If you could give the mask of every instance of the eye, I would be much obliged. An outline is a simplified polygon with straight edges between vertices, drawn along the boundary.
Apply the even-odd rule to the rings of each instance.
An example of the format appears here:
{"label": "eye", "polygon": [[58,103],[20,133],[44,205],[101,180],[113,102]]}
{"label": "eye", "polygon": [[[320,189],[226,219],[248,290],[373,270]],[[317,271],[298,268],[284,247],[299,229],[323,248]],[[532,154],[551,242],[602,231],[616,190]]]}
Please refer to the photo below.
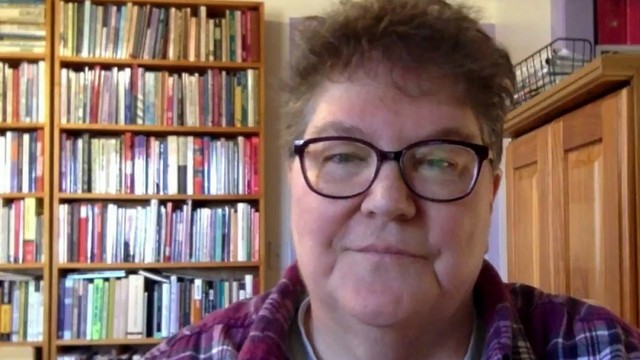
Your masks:
{"label": "eye", "polygon": [[360,161],[365,161],[365,159],[360,155],[352,153],[336,153],[334,154],[328,154],[323,158],[323,162],[330,162],[338,164],[346,164],[355,162]]}
{"label": "eye", "polygon": [[430,159],[426,159],[424,162],[426,166],[439,169],[453,169],[457,166],[456,165],[455,163],[446,159],[440,158],[434,158]]}

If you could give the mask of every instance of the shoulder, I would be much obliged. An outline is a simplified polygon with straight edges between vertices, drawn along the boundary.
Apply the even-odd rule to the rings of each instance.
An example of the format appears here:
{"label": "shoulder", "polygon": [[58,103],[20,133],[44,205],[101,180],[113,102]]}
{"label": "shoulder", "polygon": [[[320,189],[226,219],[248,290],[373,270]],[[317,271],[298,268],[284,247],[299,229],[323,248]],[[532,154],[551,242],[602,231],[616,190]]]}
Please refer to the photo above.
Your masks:
{"label": "shoulder", "polygon": [[508,284],[507,287],[519,321],[529,342],[538,353],[546,358],[561,358],[565,359],[588,358],[629,358],[640,359],[640,331],[629,324],[606,308],[569,296],[550,294],[528,285],[520,284]]}
{"label": "shoulder", "polygon": [[183,328],[175,334],[165,340],[146,354],[144,359],[189,359],[193,358],[226,359],[234,358],[244,341],[264,300],[269,294],[265,293],[252,298],[239,301],[223,309],[219,309],[209,314],[199,322]]}
{"label": "shoulder", "polygon": [[286,270],[284,275],[274,288],[251,298],[236,302],[225,308],[214,311],[196,324],[185,327],[145,354],[144,359],[151,360],[182,360],[197,359],[218,360],[256,358],[282,358],[283,345],[291,322],[306,290],[295,263]]}

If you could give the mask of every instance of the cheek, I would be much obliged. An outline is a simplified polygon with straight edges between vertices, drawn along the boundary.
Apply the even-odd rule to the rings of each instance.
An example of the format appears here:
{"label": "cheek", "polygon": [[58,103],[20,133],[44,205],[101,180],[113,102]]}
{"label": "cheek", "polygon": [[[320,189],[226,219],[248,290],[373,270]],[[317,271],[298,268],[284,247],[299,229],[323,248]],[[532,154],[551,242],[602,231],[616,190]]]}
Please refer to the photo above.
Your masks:
{"label": "cheek", "polygon": [[446,204],[432,204],[425,210],[429,217],[428,224],[438,224],[429,228],[430,236],[436,248],[440,249],[442,256],[449,264],[471,262],[481,261],[484,256],[488,239],[488,233],[491,216],[491,207],[493,188],[488,176],[484,176],[479,180],[475,190],[470,196],[458,202]]}
{"label": "cheek", "polygon": [[304,258],[308,257],[312,257],[319,252],[329,250],[332,246],[333,239],[338,231],[343,221],[341,221],[341,212],[336,208],[336,200],[326,199],[312,192],[307,186],[302,176],[299,171],[294,171],[291,177],[291,227],[293,235],[293,239],[298,257]]}

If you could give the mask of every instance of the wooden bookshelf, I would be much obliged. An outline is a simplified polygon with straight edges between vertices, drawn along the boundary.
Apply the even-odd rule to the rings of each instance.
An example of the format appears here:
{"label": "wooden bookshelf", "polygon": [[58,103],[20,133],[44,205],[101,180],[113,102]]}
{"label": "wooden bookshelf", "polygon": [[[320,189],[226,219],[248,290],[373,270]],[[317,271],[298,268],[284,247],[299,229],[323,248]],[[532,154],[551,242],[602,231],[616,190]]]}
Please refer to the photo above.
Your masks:
{"label": "wooden bookshelf", "polygon": [[83,65],[126,66],[137,65],[152,69],[169,69],[173,70],[192,69],[208,69],[213,67],[223,69],[258,69],[261,67],[260,63],[244,63],[213,61],[214,62],[178,60],[146,59],[91,58],[61,57],[60,62],[66,66]]}
{"label": "wooden bookshelf", "polygon": [[156,134],[192,134],[215,135],[260,135],[260,129],[253,127],[240,128],[220,127],[175,126],[174,127],[164,126],[134,125],[117,125],[95,124],[61,124],[59,127],[61,131],[70,132],[80,132],[107,133],[120,133],[124,132]]}
{"label": "wooden bookshelf", "polygon": [[44,271],[46,267],[44,263],[40,262],[38,263],[0,263],[0,272],[11,272],[26,271],[24,272],[40,271],[40,272]]}
{"label": "wooden bookshelf", "polygon": [[[259,293],[264,290],[266,277],[265,207],[264,186],[264,127],[265,121],[264,6],[262,2],[216,0],[193,1],[173,0],[93,0],[89,2],[105,14],[111,9],[115,15],[125,8],[129,11],[140,5],[139,9],[127,14],[140,14],[147,6],[151,9],[168,9],[156,13],[158,22],[162,24],[161,18],[171,19],[171,8],[175,8],[174,14],[181,13],[184,19],[188,15],[196,19],[194,27],[188,27],[188,36],[195,37],[198,42],[192,47],[185,47],[183,56],[173,57],[169,59],[165,56],[140,56],[135,47],[131,46],[125,51],[118,51],[117,47],[108,44],[104,47],[113,51],[101,52],[86,46],[95,40],[90,36],[99,29],[88,30],[80,24],[67,24],[64,19],[83,19],[83,13],[78,17],[72,11],[80,11],[83,1],[65,0],[55,2],[51,49],[52,53],[51,60],[52,78],[55,85],[52,89],[52,115],[51,137],[53,145],[52,152],[51,190],[44,194],[50,194],[51,204],[52,234],[59,234],[53,239],[52,246],[56,250],[50,255],[52,284],[57,285],[50,288],[51,308],[49,335],[49,354],[51,359],[55,359],[58,355],[83,348],[100,348],[128,346],[139,347],[143,351],[159,343],[162,340],[147,334],[135,339],[121,336],[104,336],[104,329],[97,339],[94,331],[90,340],[81,334],[83,330],[74,330],[79,336],[60,336],[59,320],[66,309],[60,291],[66,291],[65,285],[76,280],[69,280],[69,276],[79,276],[94,272],[113,272],[124,271],[125,276],[140,276],[141,272],[148,272],[164,276],[185,272],[203,272],[222,279],[230,274],[252,274],[257,280]],[[97,254],[95,249],[113,249],[114,245],[99,242],[89,234],[83,241],[79,224],[76,230],[80,233],[70,236],[69,224],[80,223],[78,219],[68,215],[76,211],[97,211],[97,204],[103,204],[105,210],[108,205],[117,206],[118,219],[122,219],[120,213],[128,214],[127,205],[154,214],[157,208],[157,214],[171,214],[170,209],[174,211],[174,216],[181,209],[188,209],[180,214],[189,214],[184,220],[192,230],[185,230],[189,237],[184,237],[178,245],[172,244],[173,253],[161,255],[174,261],[148,261],[147,256],[155,257],[167,251],[165,240],[174,235],[163,232],[162,221],[158,221],[152,231],[159,231],[151,235],[144,235],[143,245],[128,243],[115,245],[114,253],[104,252]],[[237,151],[238,167],[224,166],[218,170],[219,163],[208,162],[204,167],[204,177],[208,176],[208,181],[201,184],[184,185],[184,174],[178,181],[178,191],[166,191],[171,187],[169,177],[173,176],[171,162],[177,158],[170,157],[175,154],[170,151],[171,141],[176,141],[180,147],[175,149],[179,154],[183,149],[181,141],[189,144],[187,148],[194,151],[194,155],[186,155],[191,163],[197,164],[195,151],[199,143],[209,144],[209,150],[205,149],[207,145],[201,145],[205,154],[209,151],[209,160],[216,160],[211,154],[215,150],[217,156],[226,152],[217,153],[226,146]],[[208,40],[214,46],[214,38],[205,37],[204,42],[200,41],[202,34],[210,34],[214,32],[198,31],[203,24],[202,19],[206,18],[207,26],[225,26],[211,19],[228,19],[230,9],[238,12],[234,13],[239,21],[246,19],[245,26],[253,27],[257,36],[237,37],[239,46],[248,40],[255,47],[253,53],[247,50],[248,56],[241,61],[229,56],[228,47],[225,58],[219,58],[220,53],[218,48],[208,45]],[[206,218],[210,208],[213,213],[225,206],[226,215],[223,225],[228,229],[240,223],[240,207],[241,203],[244,211],[251,211],[248,224],[243,234],[251,239],[258,239],[256,244],[245,245],[243,254],[248,258],[239,260],[242,245],[236,245],[236,254],[228,253],[226,248],[218,249],[216,244],[201,240],[207,240],[202,223],[214,218]],[[155,183],[150,188],[147,183],[143,192],[132,191],[136,184],[121,185],[127,182],[130,176],[131,181],[138,178],[138,172],[132,177],[130,171],[141,170],[136,164],[144,164],[155,167],[145,173],[145,181],[151,179]],[[157,148],[148,145],[140,162],[136,163],[135,153],[130,152],[127,136],[149,144],[160,143]],[[146,258],[133,261],[94,261],[99,258],[103,259],[121,250],[123,246],[132,251],[122,256],[141,256]],[[224,103],[223,88],[213,89],[221,78],[231,81],[231,93],[224,94],[235,97],[231,99],[227,96],[226,101],[242,99],[242,103]],[[177,88],[181,86],[184,91],[179,93],[187,97],[180,112],[173,107],[169,116],[169,105],[178,103],[171,96],[178,96]],[[69,154],[80,154],[80,148],[85,149],[89,146],[93,146],[91,155],[71,163]],[[246,162],[240,162],[242,152],[247,156],[252,156],[257,166],[254,170],[238,170],[242,166],[248,166]],[[93,103],[98,98],[106,103],[106,93],[117,100],[106,104],[117,104],[116,106],[96,105],[98,110],[94,110],[92,104],[85,102],[88,97]],[[127,34],[136,34],[136,30],[123,23],[114,28],[124,29],[120,44],[128,44]],[[124,234],[126,223],[119,223],[102,226],[100,231],[119,231],[118,234]],[[119,191],[96,191],[112,185],[98,185],[103,179],[107,182],[117,179]],[[169,43],[150,41],[150,52],[154,52],[154,47],[164,47],[163,54],[169,53]],[[104,80],[108,76],[116,84],[111,92],[103,92]],[[100,159],[112,159],[122,166],[104,169]],[[203,252],[216,257],[221,255],[218,250],[222,251],[225,261],[218,259],[197,259]],[[221,190],[217,186],[230,172],[236,175],[231,181],[224,180],[226,190]],[[194,174],[202,169],[201,165],[190,165],[186,163],[187,174],[192,170]],[[156,243],[154,250],[150,252],[148,238],[161,239],[162,243]],[[255,11],[255,22],[250,21],[252,15],[244,15],[246,10]],[[199,175],[186,175],[187,181],[199,180]],[[138,94],[142,82],[147,86],[158,90],[142,90]],[[164,146],[164,158],[153,150]],[[75,257],[76,252],[84,254],[86,249],[87,258],[79,259]],[[133,161],[133,170],[128,170],[126,161]],[[81,85],[84,80],[91,88],[85,91]],[[173,41],[174,52],[183,45]],[[110,216],[100,208],[97,216]],[[254,212],[259,213],[259,221],[253,221]],[[225,123],[223,118],[231,114],[230,123]],[[238,206],[238,215],[233,215],[233,206]],[[121,109],[122,101],[128,106],[128,111]],[[190,259],[182,259],[185,255],[179,251],[186,251]],[[163,34],[159,26],[153,34]],[[239,108],[242,115],[240,120],[236,115]],[[129,235],[117,235],[120,241]],[[145,111],[142,120],[139,116],[139,111]],[[240,24],[233,29],[245,30]],[[213,115],[213,110],[220,111],[219,116]],[[81,179],[80,172],[90,176]],[[68,29],[77,29],[76,33],[71,34]],[[113,168],[119,172],[117,176],[112,174]],[[136,229],[147,226],[149,218],[146,222]],[[153,293],[148,293],[149,305]],[[146,103],[150,96],[155,102]],[[224,31],[220,38],[230,35]],[[108,148],[110,141],[117,145]],[[72,109],[71,101],[78,101]],[[221,145],[215,141],[226,139]],[[88,252],[86,246],[91,246],[93,250]],[[153,18],[153,13],[149,11],[149,19]],[[180,33],[172,32],[176,39]],[[201,187],[200,191],[193,191],[197,186]],[[218,96],[219,104],[212,99]],[[256,123],[252,124],[252,118],[258,119]],[[90,37],[84,42],[84,34]],[[167,221],[171,217],[167,215],[163,220]],[[178,14],[173,19],[178,23]],[[113,71],[113,76],[104,74]],[[73,94],[70,88],[72,83],[74,87]],[[105,278],[104,284],[108,283],[110,279]],[[174,259],[175,251],[180,255]],[[118,30],[115,30],[113,36],[117,36]],[[163,170],[167,168],[166,173],[155,170]],[[153,315],[147,308],[148,316]],[[210,55],[215,51],[215,59]],[[147,112],[155,115],[147,117]],[[66,219],[63,224],[58,219]],[[243,183],[236,187],[235,182]],[[223,42],[221,46],[230,46]],[[245,55],[238,51],[236,55]],[[237,219],[235,223],[228,219]],[[232,284],[223,284],[231,288]],[[95,79],[100,79],[96,86]],[[78,108],[81,112],[73,113]],[[86,184],[79,184],[83,179]],[[175,250],[176,245],[182,250]],[[76,4],[71,7],[65,4]],[[74,174],[71,178],[68,171]],[[147,24],[155,21],[150,19]],[[243,152],[239,150],[244,145]],[[90,16],[94,16],[93,9]],[[98,325],[105,326],[104,322]],[[185,9],[190,9],[188,14]],[[228,145],[232,142],[236,145]],[[237,235],[240,231],[238,226]]]}
{"label": "wooden bookshelf", "polygon": [[121,339],[115,339],[93,340],[56,340],[56,345],[60,347],[76,347],[99,346],[107,346],[140,345],[155,345],[160,343],[161,339],[156,338],[152,338],[132,339],[123,338]]}
{"label": "wooden bookshelf", "polygon": [[43,192],[10,192],[6,193],[0,193],[0,199],[22,199],[30,197],[30,198],[43,199],[45,198],[45,193]]}
{"label": "wooden bookshelf", "polygon": [[[4,155],[17,149],[30,152],[28,158],[10,156],[15,160],[8,164],[0,164],[0,204],[6,211],[20,202],[23,213],[18,226],[15,219],[6,218],[12,225],[21,227],[20,235],[2,231],[7,225],[0,216],[0,237],[3,249],[9,255],[9,259],[0,259],[0,271],[5,279],[13,278],[36,279],[36,284],[32,281],[0,281],[2,288],[14,294],[9,307],[13,329],[19,323],[18,340],[0,341],[0,347],[33,347],[38,359],[49,359],[49,330],[51,274],[50,270],[51,218],[51,199],[47,194],[51,194],[51,162],[49,156],[51,147],[52,120],[51,115],[51,100],[48,91],[51,87],[51,52],[50,45],[53,40],[53,34],[45,29],[51,29],[53,0],[43,0],[44,18],[40,18],[44,33],[44,48],[31,51],[9,51],[0,46],[0,75],[3,79],[0,89],[0,136],[7,141],[15,135],[31,134],[26,143],[24,137],[18,140],[18,147],[13,149],[5,148]],[[41,301],[33,302],[36,297],[29,297],[17,323],[12,309],[20,302],[20,296],[38,293]],[[29,183],[27,187],[12,183],[12,175],[20,174],[21,178]],[[27,339],[28,331],[38,330],[37,338]],[[34,17],[20,20],[34,23],[40,21]],[[10,76],[14,78],[13,86],[7,83]],[[27,48],[32,41],[21,40]],[[13,19],[2,19],[2,22],[14,23]],[[12,111],[8,110],[7,102],[12,102]],[[32,245],[29,238],[33,234],[35,240]],[[11,6],[20,7],[20,3],[12,3]],[[10,260],[12,251],[16,257]],[[19,250],[14,247],[19,244]],[[28,260],[32,256],[37,258]]]}
{"label": "wooden bookshelf", "polygon": [[0,131],[13,130],[34,130],[45,129],[47,125],[44,123],[4,123],[0,122]]}
{"label": "wooden bookshelf", "polygon": [[82,193],[67,193],[65,194],[60,194],[59,199],[62,200],[97,200],[120,201],[146,201],[156,199],[166,201],[183,201],[188,200],[204,202],[226,202],[249,201],[260,201],[260,195],[189,195],[185,194],[157,195],[144,195],[122,194],[104,194]]}
{"label": "wooden bookshelf", "polygon": [[43,52],[0,52],[0,61],[45,61],[49,59],[48,52],[48,48]]}
{"label": "wooden bookshelf", "polygon": [[43,347],[43,342],[39,341],[15,341],[13,342],[0,342],[0,347],[5,346],[28,347],[32,347],[37,348]]}
{"label": "wooden bookshelf", "polygon": [[252,268],[260,266],[260,262],[254,262],[248,261],[244,262],[236,261],[231,262],[182,262],[160,263],[62,263],[58,265],[58,270],[113,270],[117,269],[132,270],[163,269],[222,269],[245,268]]}

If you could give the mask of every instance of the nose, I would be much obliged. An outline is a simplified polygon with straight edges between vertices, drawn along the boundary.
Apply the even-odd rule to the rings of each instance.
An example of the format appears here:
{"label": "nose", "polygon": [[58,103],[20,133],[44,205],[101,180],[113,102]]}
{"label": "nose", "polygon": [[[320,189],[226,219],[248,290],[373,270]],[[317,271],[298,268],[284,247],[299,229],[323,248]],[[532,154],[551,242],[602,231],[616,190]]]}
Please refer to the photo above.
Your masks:
{"label": "nose", "polygon": [[370,216],[380,216],[392,220],[407,220],[413,218],[416,213],[416,205],[414,196],[403,180],[398,163],[397,162],[387,161],[381,167],[378,175],[368,191],[365,194],[365,198],[361,205],[361,211]]}

